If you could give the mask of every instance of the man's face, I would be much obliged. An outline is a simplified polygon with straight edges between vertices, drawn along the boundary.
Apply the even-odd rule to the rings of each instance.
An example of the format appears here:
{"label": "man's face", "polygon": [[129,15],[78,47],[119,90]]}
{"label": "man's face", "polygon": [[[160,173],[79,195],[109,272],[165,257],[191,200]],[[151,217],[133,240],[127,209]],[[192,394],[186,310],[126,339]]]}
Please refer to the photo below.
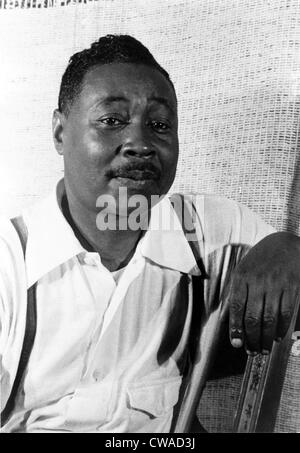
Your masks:
{"label": "man's face", "polygon": [[68,197],[91,210],[96,211],[96,201],[99,196],[106,194],[113,195],[118,202],[119,187],[126,187],[129,195],[144,195],[149,199],[152,194],[161,195],[167,193],[175,177],[178,154],[178,125],[176,96],[171,86],[162,74],[155,69],[142,65],[118,63],[93,67],[85,76],[81,92],[73,103],[68,116],[56,113],[54,124],[54,134],[56,149],[64,156],[65,180]]}

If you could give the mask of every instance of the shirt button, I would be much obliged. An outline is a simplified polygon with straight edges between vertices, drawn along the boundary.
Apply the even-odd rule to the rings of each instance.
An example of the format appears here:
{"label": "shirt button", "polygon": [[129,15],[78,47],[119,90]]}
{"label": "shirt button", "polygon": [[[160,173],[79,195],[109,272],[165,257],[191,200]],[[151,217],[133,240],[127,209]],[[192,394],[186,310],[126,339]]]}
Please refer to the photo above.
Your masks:
{"label": "shirt button", "polygon": [[97,383],[98,382],[103,378],[101,370],[95,370],[93,373],[93,377]]}

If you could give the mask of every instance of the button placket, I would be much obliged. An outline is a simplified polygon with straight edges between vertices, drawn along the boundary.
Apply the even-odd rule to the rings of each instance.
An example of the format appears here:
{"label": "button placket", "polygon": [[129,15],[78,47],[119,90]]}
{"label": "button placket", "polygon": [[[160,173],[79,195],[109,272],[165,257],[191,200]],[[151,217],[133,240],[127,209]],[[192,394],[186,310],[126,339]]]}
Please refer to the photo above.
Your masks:
{"label": "button placket", "polygon": [[100,273],[103,279],[103,283],[106,279],[106,289],[105,293],[108,294],[105,303],[105,307],[101,316],[96,316],[94,326],[90,338],[86,351],[84,359],[84,365],[81,380],[85,379],[89,376],[97,381],[94,377],[94,373],[98,370],[93,370],[93,364],[94,358],[99,342],[102,330],[106,312],[108,308],[116,287],[116,284],[111,274],[102,264],[99,255],[94,256],[89,256],[89,261],[93,267],[98,267],[95,271]]}
{"label": "button placket", "polygon": [[139,259],[141,260],[135,261],[134,266],[132,261],[125,270],[123,276],[124,277],[126,276],[127,278],[122,278],[120,282],[112,296],[110,303],[107,308],[104,315],[102,328],[99,340],[100,341],[112,321],[117,310],[123,301],[125,297],[127,291],[130,285],[138,275],[142,272],[144,263],[144,259]]}

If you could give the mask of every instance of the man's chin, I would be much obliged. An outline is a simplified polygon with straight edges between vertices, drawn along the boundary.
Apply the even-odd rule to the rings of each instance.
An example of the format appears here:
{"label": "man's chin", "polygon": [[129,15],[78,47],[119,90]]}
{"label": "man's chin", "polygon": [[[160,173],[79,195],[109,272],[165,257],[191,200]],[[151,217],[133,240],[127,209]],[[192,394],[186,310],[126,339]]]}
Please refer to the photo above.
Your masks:
{"label": "man's chin", "polygon": [[150,199],[151,195],[156,195],[160,193],[160,188],[159,181],[155,179],[136,179],[124,177],[114,177],[110,182],[110,186],[115,197],[124,196],[123,194],[127,193],[127,197],[135,195],[140,195],[144,196],[148,199]]}

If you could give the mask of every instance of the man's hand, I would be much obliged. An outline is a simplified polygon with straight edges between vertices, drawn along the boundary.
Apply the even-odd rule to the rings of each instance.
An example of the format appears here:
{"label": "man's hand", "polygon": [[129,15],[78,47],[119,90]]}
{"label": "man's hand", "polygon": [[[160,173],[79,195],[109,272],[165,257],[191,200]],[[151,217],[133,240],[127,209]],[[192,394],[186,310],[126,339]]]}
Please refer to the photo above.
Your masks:
{"label": "man's hand", "polygon": [[229,325],[231,342],[234,347],[241,347],[243,343],[248,353],[254,354],[260,352],[267,354],[271,349],[273,341],[282,339],[288,330],[296,304],[300,295],[300,238],[290,233],[281,232],[269,235],[252,248],[235,269],[229,293],[230,327]]}

